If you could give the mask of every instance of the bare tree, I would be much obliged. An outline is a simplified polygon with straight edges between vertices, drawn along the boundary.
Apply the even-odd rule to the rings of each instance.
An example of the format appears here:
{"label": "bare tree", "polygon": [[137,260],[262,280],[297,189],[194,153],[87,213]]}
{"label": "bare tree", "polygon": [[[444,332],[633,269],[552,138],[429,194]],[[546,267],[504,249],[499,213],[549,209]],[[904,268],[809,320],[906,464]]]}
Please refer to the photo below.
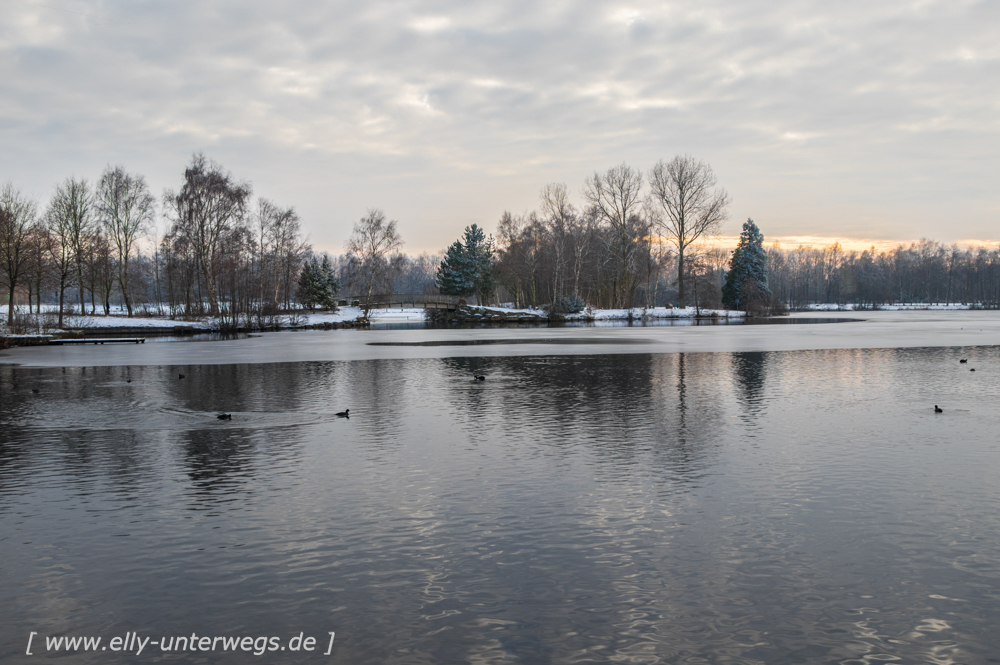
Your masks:
{"label": "bare tree", "polygon": [[637,283],[636,266],[641,241],[642,225],[640,194],[642,183],[642,174],[624,163],[609,169],[603,174],[595,172],[593,176],[586,179],[583,193],[585,198],[599,214],[600,218],[607,223],[611,231],[610,240],[617,265],[612,286],[613,299],[618,306],[631,306],[631,301]]}
{"label": "bare tree", "polygon": [[164,201],[175,213],[172,236],[183,237],[190,246],[197,266],[197,271],[206,289],[211,314],[219,315],[217,275],[222,248],[220,243],[233,226],[243,222],[251,192],[249,183],[238,182],[219,165],[209,161],[200,153],[193,157],[191,165],[185,170],[184,183],[179,193],[167,192]]}
{"label": "bare tree", "polygon": [[45,216],[45,225],[44,234],[40,236],[41,244],[51,260],[51,266],[54,270],[58,280],[58,327],[62,329],[64,316],[65,300],[65,293],[69,279],[74,270],[74,257],[68,237],[67,221],[57,208],[57,202],[59,195],[58,189]]}
{"label": "bare tree", "polygon": [[48,230],[56,238],[48,244],[49,253],[55,262],[59,277],[59,326],[62,327],[64,292],[69,276],[69,268],[75,268],[81,314],[84,314],[84,255],[87,236],[92,232],[94,199],[87,181],[70,178],[56,188],[46,216]]}
{"label": "bare tree", "polygon": [[129,318],[133,315],[132,301],[129,278],[129,261],[134,251],[139,236],[153,222],[155,211],[155,199],[149,192],[143,176],[130,174],[121,166],[107,168],[101,177],[97,189],[97,207],[101,221],[116,251],[118,280]]}
{"label": "bare tree", "polygon": [[710,165],[686,155],[676,157],[668,163],[660,161],[648,172],[653,204],[659,213],[657,221],[660,231],[674,243],[677,249],[679,306],[685,307],[685,250],[703,236],[716,234],[727,217],[727,207],[731,200],[723,188],[716,189],[716,179]]}
{"label": "bare tree", "polygon": [[566,185],[561,183],[550,183],[542,189],[541,194],[542,210],[545,216],[554,251],[553,298],[554,304],[564,295],[565,287],[565,260],[567,240],[576,217],[576,211],[568,199],[568,191]]}
{"label": "bare tree", "polygon": [[354,226],[352,234],[346,245],[351,281],[362,291],[358,294],[364,298],[364,313],[367,318],[371,307],[371,296],[375,294],[375,289],[392,283],[394,269],[400,263],[393,260],[403,242],[396,229],[397,221],[387,221],[384,212],[378,209],[370,209],[364,217]]}
{"label": "bare tree", "polygon": [[15,189],[11,183],[6,183],[0,190],[0,269],[6,281],[8,289],[8,325],[13,325],[15,304],[15,290],[29,259],[28,244],[33,227],[36,222],[37,208],[35,202],[22,195],[20,191]]}

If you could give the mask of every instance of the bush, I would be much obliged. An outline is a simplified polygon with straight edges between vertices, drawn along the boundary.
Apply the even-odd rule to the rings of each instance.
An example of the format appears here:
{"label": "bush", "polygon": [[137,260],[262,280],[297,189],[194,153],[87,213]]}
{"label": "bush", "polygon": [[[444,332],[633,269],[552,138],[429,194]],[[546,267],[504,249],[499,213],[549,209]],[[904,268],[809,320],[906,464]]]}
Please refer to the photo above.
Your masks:
{"label": "bush", "polygon": [[572,296],[565,296],[558,299],[553,304],[551,308],[552,312],[564,314],[570,314],[582,312],[586,306],[582,298],[573,294]]}

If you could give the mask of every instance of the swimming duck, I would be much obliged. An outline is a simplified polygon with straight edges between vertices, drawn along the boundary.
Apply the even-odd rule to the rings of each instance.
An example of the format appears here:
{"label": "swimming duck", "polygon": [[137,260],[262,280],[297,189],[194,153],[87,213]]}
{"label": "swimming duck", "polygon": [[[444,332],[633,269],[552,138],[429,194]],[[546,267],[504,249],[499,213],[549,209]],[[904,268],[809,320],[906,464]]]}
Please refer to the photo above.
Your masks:
{"label": "swimming duck", "polygon": [[345,409],[345,410],[341,412],[337,412],[335,415],[338,417],[345,418],[349,418],[349,409]]}
{"label": "swimming duck", "polygon": [[179,374],[178,377],[180,379],[184,379],[185,377],[185,375],[183,374]]}
{"label": "swimming duck", "polygon": [[479,381],[485,381],[486,377],[483,375],[474,375],[474,380]]}
{"label": "swimming duck", "polygon": [[964,364],[968,362],[968,359],[960,359],[959,363]]}
{"label": "swimming duck", "polygon": [[943,413],[943,409],[942,409],[937,405],[935,405],[934,408],[934,412],[937,413]]}
{"label": "swimming duck", "polygon": [[231,420],[232,418],[232,414],[222,413],[224,414],[220,414],[216,417],[220,420]]}

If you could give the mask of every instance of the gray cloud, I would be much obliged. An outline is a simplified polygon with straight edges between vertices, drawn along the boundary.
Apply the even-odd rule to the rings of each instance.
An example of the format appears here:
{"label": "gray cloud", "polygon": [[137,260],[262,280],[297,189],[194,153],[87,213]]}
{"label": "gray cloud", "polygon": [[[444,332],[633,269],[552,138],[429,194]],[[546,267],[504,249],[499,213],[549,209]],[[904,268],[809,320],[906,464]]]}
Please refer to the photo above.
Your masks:
{"label": "gray cloud", "polygon": [[645,169],[659,159],[687,152],[708,160],[734,197],[732,229],[751,214],[769,235],[836,235],[905,239],[927,236],[944,240],[996,237],[1000,200],[993,175],[999,171],[1000,43],[995,39],[1000,7],[990,2],[764,2],[408,2],[324,3],[308,2],[11,0],[0,21],[0,180],[12,180],[42,199],[68,174],[95,177],[109,161],[143,172],[155,188],[175,187],[191,152],[202,150],[254,184],[259,193],[300,209],[316,245],[338,251],[354,220],[372,205],[397,218],[410,248],[442,248],[472,221],[491,227],[502,210],[534,207],[543,183],[562,180],[576,190],[587,173],[624,161]]}

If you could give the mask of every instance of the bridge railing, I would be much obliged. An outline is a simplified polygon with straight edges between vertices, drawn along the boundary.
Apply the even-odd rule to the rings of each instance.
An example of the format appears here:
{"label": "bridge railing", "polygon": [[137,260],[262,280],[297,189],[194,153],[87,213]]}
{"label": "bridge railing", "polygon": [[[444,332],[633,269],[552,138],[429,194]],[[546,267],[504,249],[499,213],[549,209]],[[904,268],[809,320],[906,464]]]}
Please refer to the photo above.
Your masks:
{"label": "bridge railing", "polygon": [[[462,297],[434,294],[374,294],[368,300],[369,309],[404,308],[408,307],[417,308],[440,309],[449,309],[453,310],[466,301]],[[344,305],[353,304],[364,307],[366,300],[363,296],[349,296],[340,300]]]}

